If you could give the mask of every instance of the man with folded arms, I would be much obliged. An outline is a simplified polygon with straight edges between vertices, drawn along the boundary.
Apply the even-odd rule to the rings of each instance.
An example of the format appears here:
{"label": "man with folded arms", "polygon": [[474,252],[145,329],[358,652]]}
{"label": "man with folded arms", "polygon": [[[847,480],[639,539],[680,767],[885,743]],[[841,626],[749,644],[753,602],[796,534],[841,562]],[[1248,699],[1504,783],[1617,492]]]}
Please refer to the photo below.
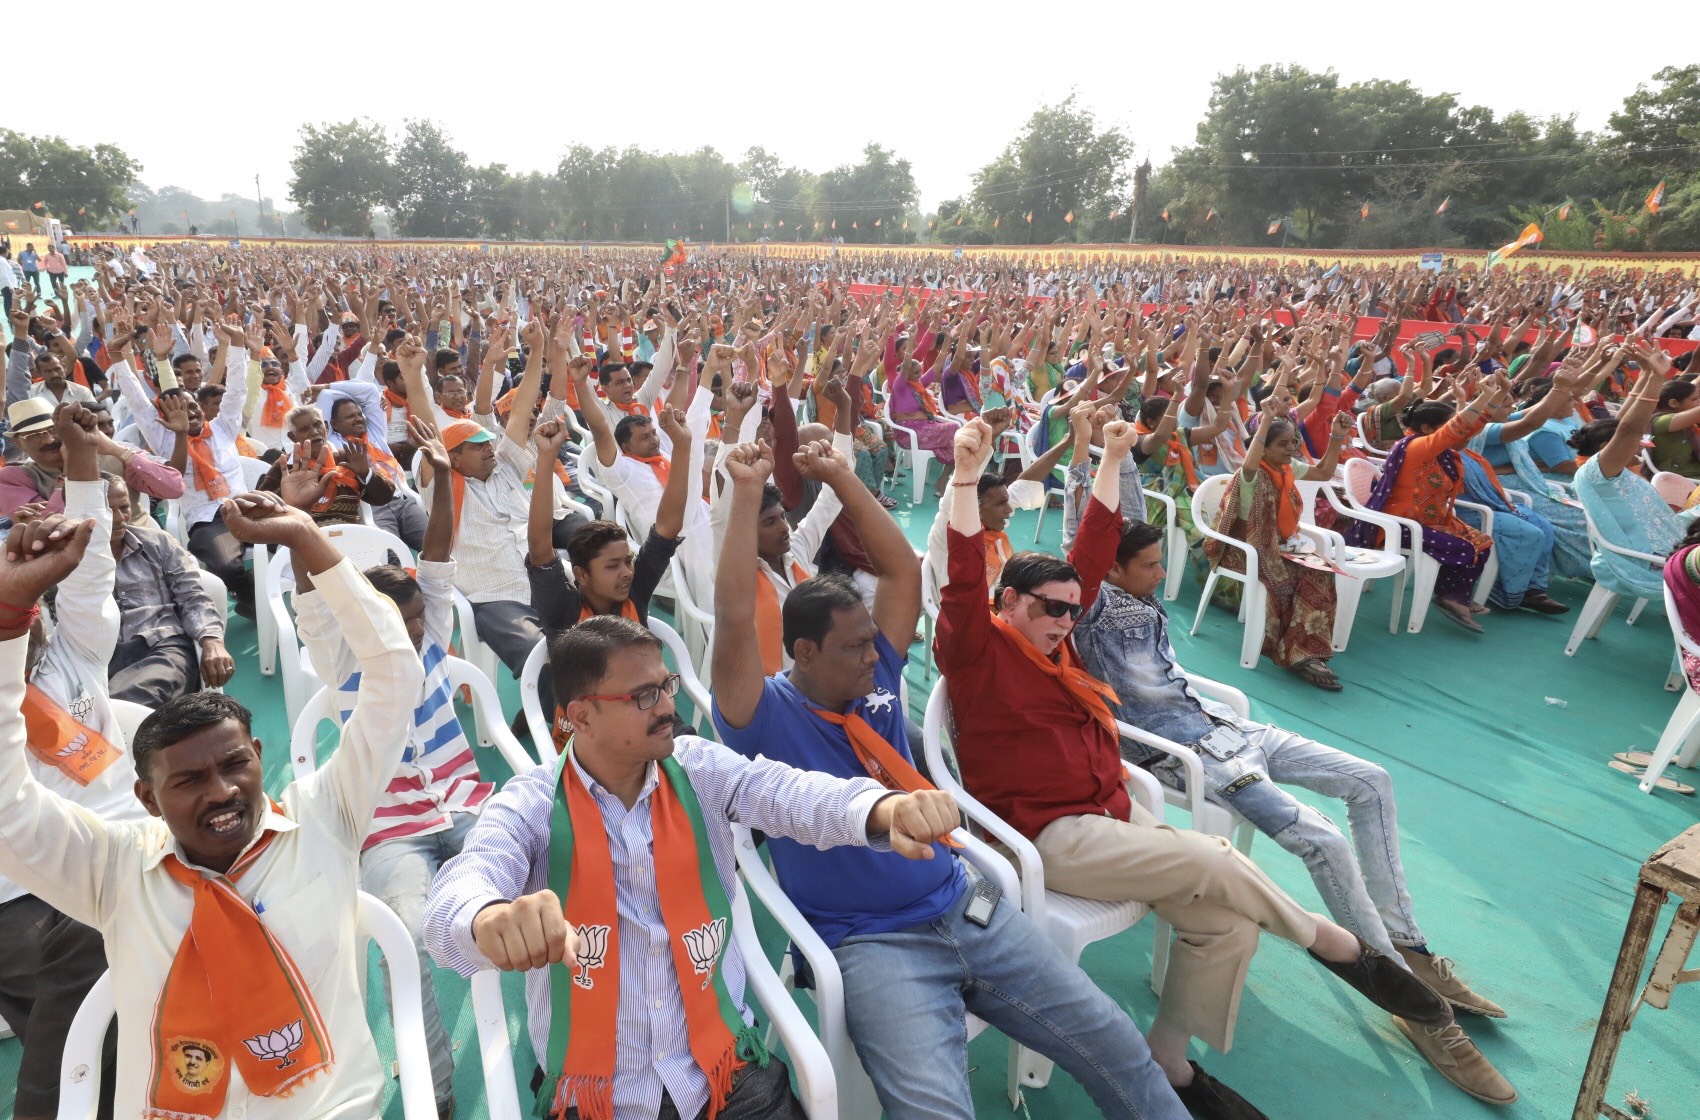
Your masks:
{"label": "man with folded arms", "polygon": [[542,1064],[537,1076],[539,1113],[557,1120],[803,1119],[782,1063],[770,1057],[744,1001],[746,968],[729,929],[736,879],[731,822],[819,847],[886,846],[910,858],[932,858],[931,844],[959,823],[954,802],[938,790],[896,795],[868,778],[844,780],[738,755],[704,738],[672,735],[678,676],[668,672],[657,637],[630,619],[598,615],[551,637],[550,656],[555,694],[574,730],[569,750],[555,763],[515,777],[489,801],[463,849],[436,877],[427,907],[426,941],[437,963],[464,975],[488,968],[524,971],[532,1048]]}
{"label": "man with folded arms", "polygon": [[0,623],[0,872],[69,916],[104,933],[120,1033],[115,1115],[166,1118],[248,1117],[257,1120],[374,1116],[386,1083],[366,1021],[364,986],[357,973],[357,885],[360,847],[374,809],[406,743],[422,671],[400,616],[303,514],[259,493],[223,501],[222,522],[242,543],[284,545],[334,607],[363,671],[357,704],[327,765],[270,801],[263,790],[260,743],[250,735],[250,713],[230,696],[202,692],[171,701],[143,722],[132,742],[136,794],[153,820],[114,825],[83,810],[36,779],[25,762],[24,673],[33,604],[83,560],[98,519],[72,522],[56,515],[14,529],[0,561],[0,603],[11,604]]}
{"label": "man with folded arms", "polygon": [[[937,651],[958,726],[958,756],[968,790],[1036,844],[1050,889],[1105,901],[1143,901],[1176,928],[1176,938],[1156,1020],[1147,1034],[1154,1058],[1178,1088],[1191,1084],[1195,1072],[1185,1056],[1192,1036],[1223,1052],[1231,1046],[1241,990],[1262,929],[1297,944],[1385,1011],[1427,1029],[1451,1022],[1450,1006],[1402,965],[1377,952],[1343,927],[1303,908],[1224,838],[1164,825],[1130,799],[1124,785],[1112,689],[1086,672],[1068,636],[1082,605],[1083,583],[1073,566],[1049,553],[1019,552],[1004,565],[992,611],[975,486],[994,446],[990,426],[975,418],[957,434],[948,536],[950,580],[941,596]],[[1117,478],[1104,471],[1100,501],[1116,493]]]}
{"label": "man with folded arms", "polygon": [[[770,837],[771,852],[782,885],[837,958],[844,981],[847,1030],[891,1120],[969,1120],[974,1114],[969,1089],[965,1016],[970,1011],[1061,1064],[1087,1089],[1104,1116],[1140,1120],[1180,1120],[1187,1115],[1130,1018],[1021,913],[1017,899],[994,899],[990,911],[948,846],[934,846],[931,862],[903,863],[881,852],[818,848]],[[789,672],[766,675],[758,642],[757,512],[771,462],[765,447],[744,444],[728,456],[732,508],[717,574],[714,668],[716,722],[729,747],[840,778],[874,777],[893,790],[933,790],[913,764],[901,702],[904,651],[920,612],[920,566],[900,528],[855,473],[848,456],[823,441],[806,446],[794,456],[800,471],[841,498],[878,574],[871,613],[854,585],[841,575],[798,582],[783,603],[783,638],[792,663]],[[1236,1095],[1201,1073],[1190,1106],[1198,1120],[1262,1116]]]}

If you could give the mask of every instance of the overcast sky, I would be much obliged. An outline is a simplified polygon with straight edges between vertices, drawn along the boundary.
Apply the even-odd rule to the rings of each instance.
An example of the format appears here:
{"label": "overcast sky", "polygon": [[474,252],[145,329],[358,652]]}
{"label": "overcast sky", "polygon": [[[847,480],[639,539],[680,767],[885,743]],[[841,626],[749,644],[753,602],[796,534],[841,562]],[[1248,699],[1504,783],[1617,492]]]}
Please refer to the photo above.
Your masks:
{"label": "overcast sky", "polygon": [[1613,44],[1588,30],[1589,10],[1574,4],[1575,28],[1559,29],[1573,0],[1537,9],[1494,3],[1452,8],[1439,27],[1418,7],[1321,0],[1292,9],[1242,3],[1191,6],[940,3],[935,0],[879,0],[819,5],[759,0],[732,3],[569,4],[523,0],[466,4],[419,0],[407,5],[262,6],[179,0],[164,11],[111,26],[122,42],[123,70],[150,75],[142,86],[99,78],[107,69],[16,57],[19,95],[7,98],[5,126],[86,144],[115,142],[143,164],[142,181],[155,188],[175,183],[209,199],[226,192],[252,196],[256,172],[268,198],[285,201],[298,125],[368,116],[397,134],[408,116],[434,118],[476,164],[501,162],[514,171],[549,170],[571,143],[685,151],[709,144],[734,161],[755,144],[814,172],[855,160],[865,143],[877,140],[911,162],[926,209],[968,190],[972,172],[996,156],[1036,108],[1074,93],[1104,124],[1122,126],[1156,165],[1193,139],[1214,75],[1242,66],[1289,62],[1338,70],[1343,82],[1397,78],[1505,113],[1577,114],[1582,128],[1599,128],[1627,94],[1662,66],[1691,62],[1696,38],[1670,27]]}

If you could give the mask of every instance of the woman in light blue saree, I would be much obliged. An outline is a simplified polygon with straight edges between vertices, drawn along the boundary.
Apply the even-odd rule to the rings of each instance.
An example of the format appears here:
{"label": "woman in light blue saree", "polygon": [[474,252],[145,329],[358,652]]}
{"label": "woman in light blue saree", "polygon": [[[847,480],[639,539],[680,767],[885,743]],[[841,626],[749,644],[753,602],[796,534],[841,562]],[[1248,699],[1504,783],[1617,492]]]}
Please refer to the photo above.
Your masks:
{"label": "woman in light blue saree", "polygon": [[[1529,439],[1535,434],[1549,429],[1556,415],[1573,413],[1576,390],[1586,374],[1578,370],[1564,373],[1547,390],[1527,401],[1522,413],[1497,415],[1471,443],[1471,450],[1484,458],[1467,471],[1466,488],[1468,499],[1500,512],[1510,503],[1514,517],[1521,521],[1526,511],[1536,515],[1530,529],[1538,529],[1545,541],[1546,557],[1520,564],[1514,554],[1526,552],[1515,540],[1500,541],[1500,516],[1495,518],[1495,536],[1501,564],[1497,606],[1517,605],[1514,589],[1526,570],[1531,580],[1539,567],[1539,581],[1523,585],[1545,588],[1549,570],[1570,578],[1591,578],[1591,553],[1583,510],[1562,488],[1544,477],[1530,451]],[[1489,475],[1496,458],[1508,458],[1514,471],[1514,488],[1529,494],[1531,508],[1509,501],[1501,489],[1512,481]],[[1522,526],[1508,525],[1504,533],[1508,538],[1529,535]]]}
{"label": "woman in light blue saree", "polygon": [[[1615,545],[1661,558],[1668,557],[1679,544],[1694,513],[1675,514],[1649,482],[1636,473],[1642,440],[1647,432],[1670,361],[1662,352],[1637,350],[1634,355],[1643,370],[1616,418],[1587,424],[1572,438],[1571,445],[1588,459],[1575,475],[1575,491],[1603,538]],[[1597,583],[1618,594],[1657,601],[1663,595],[1662,568],[1602,549],[1592,555],[1591,569]]]}

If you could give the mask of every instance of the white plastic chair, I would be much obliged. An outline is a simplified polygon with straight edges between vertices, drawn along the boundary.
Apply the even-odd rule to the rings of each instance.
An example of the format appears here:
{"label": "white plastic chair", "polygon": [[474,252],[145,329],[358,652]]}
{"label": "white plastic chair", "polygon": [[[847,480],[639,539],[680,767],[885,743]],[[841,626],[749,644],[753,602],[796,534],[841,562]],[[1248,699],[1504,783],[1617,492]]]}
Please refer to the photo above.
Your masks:
{"label": "white plastic chair", "polygon": [[596,448],[593,442],[586,445],[579,455],[576,475],[577,485],[585,494],[598,502],[602,510],[601,518],[624,525],[620,515],[619,503],[611,491],[596,480],[593,464],[596,460]]}
{"label": "white plastic chair", "polygon": [[196,567],[197,577],[203,591],[211,600],[221,622],[228,622],[229,608],[229,593],[223,581],[215,574],[203,568]]}
{"label": "white plastic chair", "polygon": [[1651,482],[1654,488],[1673,510],[1680,511],[1684,509],[1689,498],[1699,484],[1694,480],[1673,472],[1659,471],[1652,475]]}
{"label": "white plastic chair", "polygon": [[[1239,582],[1242,586],[1239,617],[1245,628],[1240,655],[1240,666],[1253,670],[1258,664],[1264,639],[1268,595],[1260,580],[1258,552],[1245,542],[1220,532],[1214,527],[1218,520],[1222,504],[1230,486],[1238,484],[1239,473],[1210,476],[1202,481],[1192,498],[1194,524],[1205,536],[1244,555],[1244,572],[1237,572],[1218,564],[1213,565],[1201,595],[1190,634],[1196,635],[1211,601],[1212,593],[1219,580]],[[1300,521],[1299,530],[1323,556],[1332,556],[1333,548],[1324,531]]]}
{"label": "white plastic chair", "polygon": [[139,703],[117,699],[111,699],[110,706],[123,734],[126,744],[132,743],[138,728],[147,717],[152,714],[152,709]]}
{"label": "white plastic chair", "polygon": [[478,636],[473,605],[457,588],[453,593],[453,600],[458,626],[458,639],[462,655],[493,681],[500,679],[500,675],[505,667],[492,648]]}
{"label": "white plastic chair", "polygon": [[[1187,809],[1191,817],[1193,830],[1228,839],[1242,853],[1249,855],[1256,835],[1256,827],[1232,809],[1209,801],[1199,758],[1192,750],[1118,720],[1117,725],[1120,736],[1179,760],[1185,776],[1185,785],[1182,790],[1163,785],[1164,803]],[[1185,676],[1189,685],[1202,696],[1228,705],[1240,718],[1249,718],[1249,701],[1241,690],[1186,671]]]}
{"label": "white plastic chair", "polygon": [[[1395,576],[1395,615],[1403,598],[1409,574],[1412,593],[1407,632],[1421,632],[1430,608],[1440,571],[1440,563],[1422,550],[1423,527],[1416,521],[1372,509],[1367,504],[1382,470],[1379,463],[1365,459],[1351,459],[1344,464],[1344,488],[1350,516],[1378,525],[1384,532],[1383,551],[1396,550],[1406,560],[1406,570]],[[1484,601],[1497,575],[1497,557],[1491,552],[1476,587],[1474,598],[1478,603]],[[1482,519],[1481,531],[1491,535],[1493,513],[1487,507],[1457,499],[1455,508],[1478,511]]]}
{"label": "white plastic chair", "polygon": [[[1043,866],[1035,844],[976,800],[962,785],[946,756],[945,735],[954,743],[956,732],[945,681],[941,676],[928,699],[923,726],[924,749],[928,771],[937,787],[954,795],[966,819],[1015,855],[1021,907],[1071,962],[1077,963],[1086,946],[1113,936],[1139,922],[1151,909],[1136,901],[1111,902],[1081,898],[1045,889]],[[1123,765],[1129,795],[1160,821],[1163,817],[1164,791],[1154,776],[1144,770]],[[1168,962],[1171,929],[1159,919],[1154,932],[1152,956],[1152,986],[1160,993]],[[1034,1052],[1022,1050],[1020,1085],[1039,1088],[1048,1083],[1052,1061]]]}
{"label": "white plastic chair", "polygon": [[[1384,543],[1380,548],[1349,545],[1337,531],[1325,530],[1331,549],[1330,560],[1348,575],[1336,577],[1336,619],[1331,644],[1333,652],[1343,652],[1347,647],[1362,595],[1374,579],[1402,576],[1406,569],[1406,561],[1397,549],[1387,546],[1393,537],[1384,532]],[[1313,524],[1317,494],[1323,495],[1339,517],[1354,519],[1360,515],[1340,500],[1337,483],[1330,481],[1297,481],[1303,505],[1301,520]],[[1389,626],[1389,633],[1397,633],[1402,597],[1396,593],[1392,598]]]}
{"label": "white plastic chair", "polygon": [[1141,491],[1147,502],[1147,510],[1151,501],[1159,503],[1164,508],[1165,558],[1166,574],[1163,595],[1164,601],[1174,601],[1178,597],[1189,559],[1189,546],[1187,536],[1178,519],[1178,510],[1176,500],[1166,493],[1142,487]]}
{"label": "white plastic chair", "polygon": [[1367,455],[1378,461],[1385,460],[1387,456],[1387,451],[1377,448],[1372,441],[1370,430],[1368,426],[1371,420],[1373,409],[1367,409],[1356,416],[1356,428],[1357,436],[1354,444]]}
{"label": "white plastic chair", "polygon": [[241,455],[239,463],[246,489],[250,491],[256,489],[260,480],[269,472],[271,465],[263,460]]}
{"label": "white plastic chair", "polygon": [[[1042,454],[1036,450],[1036,442],[1045,425],[1045,418],[1041,414],[1041,418],[1021,434],[1021,460],[1024,471],[1035,464]],[[1034,541],[1038,543],[1041,537],[1045,518],[1050,509],[1052,496],[1061,492],[1055,488],[1053,471],[1051,478],[1040,480],[1043,490],[1043,499],[1039,508]],[[1053,485],[1044,485],[1049,481]]]}
{"label": "white plastic chair", "polygon": [[[834,1067],[827,1051],[789,995],[761,945],[744,891],[731,890],[732,940],[745,964],[747,987],[768,1016],[770,1026],[784,1044],[785,1058],[796,1078],[796,1094],[810,1120],[837,1120],[841,1116]],[[521,1110],[499,972],[485,969],[471,978],[472,1005],[486,1087],[486,1116],[491,1120],[525,1120],[531,1113]],[[748,842],[748,830],[733,826],[743,841]]]}
{"label": "white plastic chair", "polygon": [[[501,754],[513,774],[529,772],[538,763],[524,749],[507,725],[495,686],[475,666],[460,658],[449,656],[445,662],[451,687],[456,691],[465,688],[471,695],[479,745],[493,745]],[[319,689],[305,705],[293,724],[291,739],[291,761],[294,777],[299,780],[317,769],[317,731],[322,722],[341,724],[332,691],[327,685]]]}
{"label": "white plastic chair", "polygon": [[1682,694],[1665,727],[1639,785],[1643,792],[1651,794],[1665,769],[1672,763],[1685,768],[1692,768],[1700,754],[1700,693],[1696,693],[1680,663],[1682,653],[1700,657],[1700,646],[1683,626],[1670,590],[1667,586],[1663,591],[1666,613],[1676,646],[1678,656],[1677,675],[1681,679]]}
{"label": "white plastic chair", "polygon": [[675,621],[679,632],[685,639],[695,665],[699,667],[699,677],[711,687],[712,645],[715,622],[712,612],[698,603],[691,591],[690,582],[684,570],[682,558],[676,555],[669,561],[669,571],[675,595]]}
{"label": "white plastic chair", "polygon": [[257,604],[257,613],[266,613],[271,619],[277,655],[276,665],[283,679],[286,713],[292,726],[312,694],[323,684],[318,678],[300,643],[286,597],[292,597],[296,589],[290,550],[281,547],[272,557],[267,569],[263,603]]}
{"label": "white plastic chair", "polygon": [[[912,504],[920,505],[925,491],[929,464],[934,454],[920,446],[917,433],[911,428],[904,426],[893,418],[890,395],[882,404],[882,418],[893,434],[899,462],[906,456],[912,480]],[[960,421],[946,412],[937,418],[960,427]]]}
{"label": "white plastic chair", "polygon": [[940,588],[934,567],[926,553],[922,553],[920,558],[921,570],[921,600],[923,608],[922,623],[924,638],[924,677],[931,674],[933,667],[933,647],[937,620],[941,606]]}
{"label": "white plastic chair", "polygon": [[[1606,619],[1611,615],[1620,596],[1597,581],[1591,590],[1567,641],[1565,652],[1567,656],[1574,656],[1584,640],[1596,638]],[[1630,549],[1607,540],[1600,532],[1591,514],[1584,508],[1587,535],[1594,552],[1605,551],[1647,563],[1655,572],[1662,573],[1665,562],[1664,558]],[[1647,603],[1647,599],[1638,599],[1632,609],[1626,624],[1633,626]]]}
{"label": "white plastic chair", "polygon": [[[423,1018],[417,950],[402,921],[379,900],[363,892],[358,893],[357,934],[376,943],[389,967],[393,1030],[400,1077],[400,1097],[405,1120],[436,1120],[437,1113]],[[103,1039],[116,1013],[110,970],[99,979],[82,1002],[66,1036],[61,1067],[60,1101],[56,1120],[94,1120],[100,1096]]]}

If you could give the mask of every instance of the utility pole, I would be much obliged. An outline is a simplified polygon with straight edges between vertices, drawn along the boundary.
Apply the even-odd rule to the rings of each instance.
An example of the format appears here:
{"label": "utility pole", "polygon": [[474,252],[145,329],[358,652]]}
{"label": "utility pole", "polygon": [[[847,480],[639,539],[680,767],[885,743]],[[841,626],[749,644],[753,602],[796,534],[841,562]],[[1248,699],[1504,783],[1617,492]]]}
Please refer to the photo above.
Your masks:
{"label": "utility pole", "polygon": [[728,199],[725,203],[725,221],[726,233],[725,238],[728,243],[731,243],[730,224],[730,204]]}
{"label": "utility pole", "polygon": [[263,237],[265,226],[265,212],[259,174],[255,174],[256,198],[258,210],[258,216],[259,232]]}

